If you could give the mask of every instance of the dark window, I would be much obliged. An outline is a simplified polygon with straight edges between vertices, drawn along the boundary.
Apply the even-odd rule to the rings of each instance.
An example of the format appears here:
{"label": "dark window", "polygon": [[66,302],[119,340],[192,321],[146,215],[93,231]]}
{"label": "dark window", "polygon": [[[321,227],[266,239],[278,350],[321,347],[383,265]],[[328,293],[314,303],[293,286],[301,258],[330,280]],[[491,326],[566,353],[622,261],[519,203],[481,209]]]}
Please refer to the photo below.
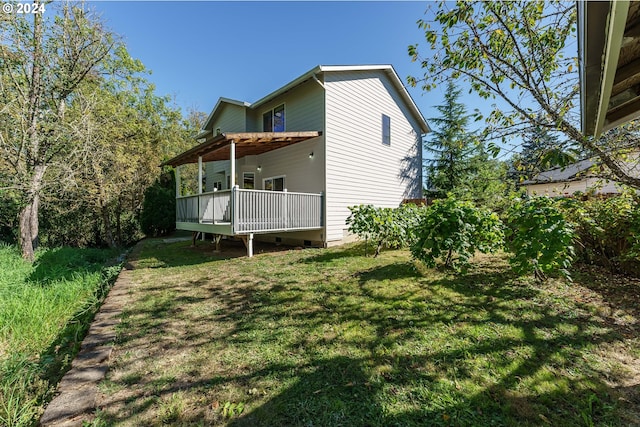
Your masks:
{"label": "dark window", "polygon": [[382,143],[385,145],[390,145],[391,141],[390,140],[390,117],[386,115],[382,114]]}
{"label": "dark window", "polygon": [[273,113],[274,112],[270,111],[264,114],[263,115],[263,131],[266,132],[272,132],[273,130]]}
{"label": "dark window", "polygon": [[264,190],[273,191],[283,191],[285,187],[284,184],[285,178],[283,177],[276,177],[272,178],[268,178],[264,180]]}
{"label": "dark window", "polygon": [[274,109],[273,130],[275,132],[285,132],[285,112],[284,105],[279,106]]}
{"label": "dark window", "polygon": [[250,172],[247,172],[243,173],[243,188],[246,189],[254,189],[255,187],[254,185],[255,177],[254,173]]}
{"label": "dark window", "polygon": [[283,104],[263,114],[263,132],[285,132],[285,108],[284,104]]}

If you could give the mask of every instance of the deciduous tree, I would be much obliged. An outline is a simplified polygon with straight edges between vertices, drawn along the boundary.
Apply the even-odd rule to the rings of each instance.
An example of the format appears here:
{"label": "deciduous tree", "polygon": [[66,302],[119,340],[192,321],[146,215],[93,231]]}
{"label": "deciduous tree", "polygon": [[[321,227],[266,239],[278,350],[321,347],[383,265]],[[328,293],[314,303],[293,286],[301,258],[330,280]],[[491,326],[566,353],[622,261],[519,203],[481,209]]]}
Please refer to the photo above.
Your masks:
{"label": "deciduous tree", "polygon": [[[74,150],[74,141],[70,138],[64,113],[83,82],[95,78],[101,70],[102,65],[116,44],[115,36],[104,29],[102,23],[82,5],[66,3],[47,3],[46,13],[24,14],[6,14],[0,25],[0,97],[4,103],[0,113],[4,128],[0,134],[0,156],[4,158],[11,170],[2,186],[4,191],[12,191],[20,198],[19,231],[19,240],[24,258],[33,260],[39,234],[39,215],[41,196],[49,183],[56,180],[47,172],[52,165],[65,162],[70,152]],[[41,1],[35,0],[35,5],[39,7]]]}
{"label": "deciduous tree", "polygon": [[640,189],[640,178],[633,175],[606,138],[598,140],[583,134],[580,129],[578,109],[579,96],[578,67],[576,40],[576,6],[574,2],[552,1],[548,2],[536,1],[458,1],[454,3],[444,1],[429,9],[427,18],[418,20],[419,27],[425,31],[426,48],[416,44],[409,46],[408,51],[413,60],[421,63],[424,73],[423,78],[409,77],[409,83],[428,90],[451,79],[463,79],[469,86],[471,91],[483,98],[498,100],[486,116],[487,136],[504,140],[515,135],[521,135],[525,129],[534,127],[563,134],[567,142],[575,148],[598,156],[616,180]]}

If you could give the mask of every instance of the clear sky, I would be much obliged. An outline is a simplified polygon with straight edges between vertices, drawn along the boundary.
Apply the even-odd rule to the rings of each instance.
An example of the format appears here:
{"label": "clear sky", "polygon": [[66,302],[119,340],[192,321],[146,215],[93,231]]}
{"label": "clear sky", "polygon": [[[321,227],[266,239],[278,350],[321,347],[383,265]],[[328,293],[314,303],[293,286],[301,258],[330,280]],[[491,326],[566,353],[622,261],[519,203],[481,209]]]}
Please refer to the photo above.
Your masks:
{"label": "clear sky", "polygon": [[[131,56],[141,60],[153,73],[149,78],[156,86],[158,95],[172,95],[177,105],[185,110],[192,108],[209,113],[220,96],[250,102],[254,102],[318,65],[392,64],[403,81],[410,75],[421,76],[420,64],[412,63],[407,51],[407,46],[423,40],[424,34],[415,23],[424,16],[428,2],[363,1],[355,2],[287,2],[149,1],[92,1],[91,6],[101,15],[109,29],[123,37]],[[408,87],[410,94],[427,119],[437,114],[432,107],[442,102],[441,94],[437,91],[425,94],[421,89]]]}

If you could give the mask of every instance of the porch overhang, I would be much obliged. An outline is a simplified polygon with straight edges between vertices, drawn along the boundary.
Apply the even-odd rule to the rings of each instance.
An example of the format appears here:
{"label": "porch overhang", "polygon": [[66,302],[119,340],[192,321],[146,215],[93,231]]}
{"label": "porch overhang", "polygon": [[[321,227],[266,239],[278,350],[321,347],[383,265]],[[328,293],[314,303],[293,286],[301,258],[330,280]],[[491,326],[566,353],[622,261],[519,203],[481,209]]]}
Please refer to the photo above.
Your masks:
{"label": "porch overhang", "polygon": [[256,155],[261,154],[307,140],[321,136],[323,132],[317,131],[303,131],[299,132],[257,132],[223,133],[212,138],[161,164],[175,167],[186,164],[198,163],[199,159],[203,162],[208,162],[222,160],[229,160],[231,156],[231,144],[235,142],[235,158],[238,159],[250,155]]}
{"label": "porch overhang", "polygon": [[597,136],[606,131],[640,116],[640,2],[624,0],[620,1],[578,1],[578,34],[580,65],[581,103],[582,129],[584,134]]}

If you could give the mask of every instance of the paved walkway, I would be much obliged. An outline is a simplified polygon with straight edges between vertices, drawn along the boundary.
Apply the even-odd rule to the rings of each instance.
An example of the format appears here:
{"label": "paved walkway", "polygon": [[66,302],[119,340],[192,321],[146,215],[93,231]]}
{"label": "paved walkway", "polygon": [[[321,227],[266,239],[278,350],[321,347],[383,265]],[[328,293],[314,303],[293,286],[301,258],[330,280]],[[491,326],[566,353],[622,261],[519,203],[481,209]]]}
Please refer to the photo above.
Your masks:
{"label": "paved walkway", "polygon": [[99,311],[95,317],[76,357],[73,361],[71,368],[62,379],[57,388],[56,396],[49,404],[40,420],[40,424],[45,427],[82,426],[83,421],[89,421],[94,414],[98,384],[105,376],[109,366],[109,359],[116,336],[116,326],[120,321],[120,316],[122,308],[128,299],[128,293],[127,289],[133,267],[131,263],[137,256],[141,248],[141,242],[134,247],[128,257],[128,261],[122,270]]}

